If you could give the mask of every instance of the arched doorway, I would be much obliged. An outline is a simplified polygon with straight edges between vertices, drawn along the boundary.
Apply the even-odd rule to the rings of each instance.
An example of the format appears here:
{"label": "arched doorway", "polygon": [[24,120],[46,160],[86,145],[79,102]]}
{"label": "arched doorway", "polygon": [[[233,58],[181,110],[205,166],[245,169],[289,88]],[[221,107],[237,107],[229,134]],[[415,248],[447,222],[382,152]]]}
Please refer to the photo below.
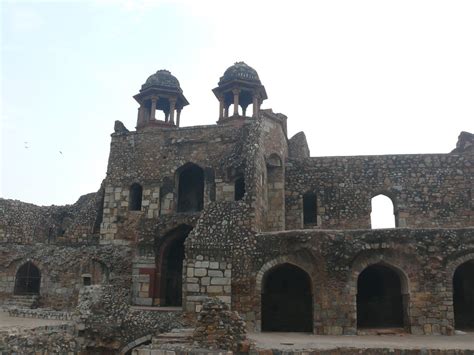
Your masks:
{"label": "arched doorway", "polygon": [[261,297],[262,331],[299,332],[312,332],[313,328],[313,311],[312,302],[311,281],[309,275],[299,267],[286,263],[269,270],[264,279],[263,286],[263,292]]}
{"label": "arched doorway", "polygon": [[178,196],[178,212],[197,212],[203,210],[204,200],[204,172],[202,168],[192,163],[188,163],[179,169]]}
{"label": "arched doorway", "polygon": [[460,265],[455,271],[453,279],[453,299],[455,323],[456,329],[474,329],[474,260],[471,260]]}
{"label": "arched doorway", "polygon": [[359,275],[357,285],[357,324],[358,328],[404,327],[406,323],[407,315],[408,295],[406,291],[402,293],[402,281],[398,273],[391,268],[381,264],[376,264],[368,267]]}
{"label": "arched doorway", "polygon": [[35,295],[39,294],[41,281],[41,275],[40,271],[32,262],[28,261],[19,268],[16,275],[15,282],[14,294],[19,295]]}
{"label": "arched doorway", "polygon": [[186,225],[181,225],[170,232],[161,239],[157,246],[156,269],[156,281],[157,289],[155,293],[155,299],[154,304],[171,307],[178,307],[182,305],[182,293],[183,263],[185,256],[185,251],[184,242],[193,227]]}

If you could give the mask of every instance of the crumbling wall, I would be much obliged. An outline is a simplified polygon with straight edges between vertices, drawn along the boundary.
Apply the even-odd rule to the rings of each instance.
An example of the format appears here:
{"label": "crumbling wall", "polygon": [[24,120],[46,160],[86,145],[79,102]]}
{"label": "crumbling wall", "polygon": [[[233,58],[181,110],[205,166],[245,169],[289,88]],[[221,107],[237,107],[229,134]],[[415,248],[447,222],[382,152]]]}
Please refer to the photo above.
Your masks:
{"label": "crumbling wall", "polygon": [[12,297],[15,285],[15,279],[18,268],[29,260],[39,268],[41,275],[41,281],[39,297],[39,305],[59,310],[72,309],[77,303],[77,296],[84,283],[83,277],[86,275],[90,277],[91,263],[97,263],[102,269],[102,276],[101,283],[110,283],[130,289],[131,277],[131,249],[127,247],[117,247],[93,245],[82,245],[66,246],[36,243],[25,245],[7,244],[0,244],[0,300],[6,300]]}
{"label": "crumbling wall", "polygon": [[292,160],[286,171],[286,225],[287,230],[303,228],[303,194],[309,191],[316,193],[318,219],[322,223],[316,228],[331,229],[347,229],[370,228],[371,198],[379,194],[384,194],[393,200],[396,220],[399,227],[421,228],[452,227],[472,226],[474,222],[474,211],[472,207],[472,194],[474,170],[471,156],[464,154],[431,154],[427,155],[397,155],[311,158],[303,160]]}
{"label": "crumbling wall", "polygon": [[104,192],[102,188],[96,193],[92,193],[81,196],[75,204],[62,206],[38,206],[16,200],[0,199],[0,243],[12,243],[23,244],[40,242],[45,243],[82,243],[86,242],[97,241],[99,231],[97,227],[102,217],[102,200]]}

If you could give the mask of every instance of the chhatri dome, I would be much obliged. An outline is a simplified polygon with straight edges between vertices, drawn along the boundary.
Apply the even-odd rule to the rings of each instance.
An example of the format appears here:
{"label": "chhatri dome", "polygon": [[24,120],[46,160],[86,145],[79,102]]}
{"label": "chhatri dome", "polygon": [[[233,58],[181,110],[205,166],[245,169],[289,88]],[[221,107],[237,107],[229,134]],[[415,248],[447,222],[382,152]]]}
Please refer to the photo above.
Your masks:
{"label": "chhatri dome", "polygon": [[[263,100],[267,99],[267,95],[265,89],[260,80],[257,71],[243,62],[238,62],[226,69],[217,86],[213,91],[220,103],[219,110],[219,123],[228,121],[231,118],[247,117],[247,109],[251,104],[253,108],[252,117],[257,117]],[[229,113],[231,106],[233,106],[233,114]]]}
{"label": "chhatri dome", "polygon": [[[137,129],[151,125],[179,127],[181,111],[183,107],[190,104],[184,96],[178,79],[167,70],[158,70],[155,74],[151,75],[141,87],[140,92],[134,96],[135,100],[140,104],[137,121]],[[164,113],[164,120],[160,120],[156,119],[156,111],[159,110]]]}

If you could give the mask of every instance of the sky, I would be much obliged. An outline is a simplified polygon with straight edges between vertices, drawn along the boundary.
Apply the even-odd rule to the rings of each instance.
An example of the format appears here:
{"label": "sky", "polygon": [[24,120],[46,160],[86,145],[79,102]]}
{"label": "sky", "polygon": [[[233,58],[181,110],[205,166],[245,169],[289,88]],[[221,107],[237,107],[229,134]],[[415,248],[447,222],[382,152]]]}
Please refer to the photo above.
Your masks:
{"label": "sky", "polygon": [[115,120],[120,120],[131,130],[135,128],[138,105],[133,98],[149,75],[160,69],[168,69],[178,78],[190,105],[184,108],[181,117],[182,126],[214,124],[218,117],[218,102],[211,91],[227,68],[237,61],[243,61],[256,69],[269,97],[261,106],[287,115],[289,136],[305,130],[312,156],[363,155],[424,153],[447,153],[454,149],[460,132],[474,130],[474,1],[373,0],[287,1],[137,0],[43,1],[1,0],[1,45],[0,196],[42,205],[74,203],[81,194],[97,191],[105,176],[111,135]]}

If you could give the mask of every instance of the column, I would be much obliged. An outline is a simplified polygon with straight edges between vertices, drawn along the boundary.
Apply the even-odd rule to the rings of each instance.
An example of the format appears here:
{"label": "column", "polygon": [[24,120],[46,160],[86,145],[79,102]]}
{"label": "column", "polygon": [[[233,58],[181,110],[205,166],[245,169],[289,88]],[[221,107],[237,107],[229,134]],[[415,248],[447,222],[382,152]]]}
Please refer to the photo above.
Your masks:
{"label": "column", "polygon": [[137,123],[137,127],[140,126],[144,125],[146,121],[145,117],[145,113],[144,106],[142,105],[140,105],[139,109],[138,107]]}
{"label": "column", "polygon": [[239,96],[240,89],[234,89],[232,90],[234,97],[234,110],[233,115],[237,116],[238,114]]}
{"label": "column", "polygon": [[223,118],[224,108],[224,99],[223,97],[219,97],[219,119],[222,119]]}
{"label": "column", "polygon": [[255,94],[254,93],[253,100],[253,117],[257,117],[258,113],[258,112],[259,106],[258,108],[259,103],[258,96]]}
{"label": "column", "polygon": [[155,97],[154,96],[151,100],[151,105],[150,120],[154,120],[156,119],[155,116],[156,110],[157,98]]}
{"label": "column", "polygon": [[180,107],[178,110],[177,108],[177,122],[176,124],[178,128],[180,125],[180,121],[181,109]]}
{"label": "column", "polygon": [[170,123],[174,125],[174,114],[176,103],[176,99],[171,99],[169,100],[170,104]]}
{"label": "column", "polygon": [[226,106],[224,110],[224,117],[227,118],[229,117],[229,106]]}

